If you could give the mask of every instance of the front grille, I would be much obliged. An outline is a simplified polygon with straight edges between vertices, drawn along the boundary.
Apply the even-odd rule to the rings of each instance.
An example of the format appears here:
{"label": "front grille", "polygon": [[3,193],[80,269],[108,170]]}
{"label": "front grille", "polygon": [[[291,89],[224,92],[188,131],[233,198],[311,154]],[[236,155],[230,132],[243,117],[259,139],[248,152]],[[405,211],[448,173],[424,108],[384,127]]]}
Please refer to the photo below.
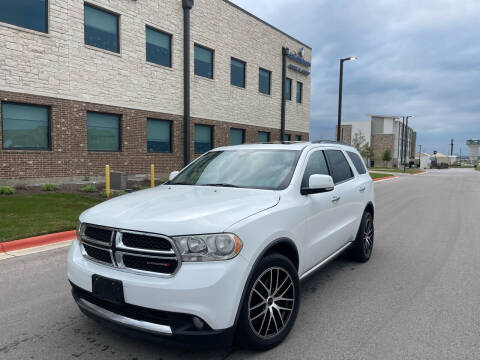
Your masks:
{"label": "front grille", "polygon": [[125,246],[133,248],[140,248],[152,250],[168,251],[172,249],[171,243],[166,239],[159,237],[152,236],[134,233],[123,233],[122,237],[122,241]]}
{"label": "front grille", "polygon": [[83,230],[80,236],[85,256],[93,260],[100,261],[111,266],[135,272],[146,272],[168,276],[175,274],[180,265],[180,261],[172,241],[166,236],[148,233],[133,232],[125,230],[119,230],[111,228],[98,227],[94,225],[87,224],[83,228]]}
{"label": "front grille", "polygon": [[86,254],[93,259],[106,263],[112,264],[112,261],[109,250],[106,250],[95,247],[85,244],[83,244]]}

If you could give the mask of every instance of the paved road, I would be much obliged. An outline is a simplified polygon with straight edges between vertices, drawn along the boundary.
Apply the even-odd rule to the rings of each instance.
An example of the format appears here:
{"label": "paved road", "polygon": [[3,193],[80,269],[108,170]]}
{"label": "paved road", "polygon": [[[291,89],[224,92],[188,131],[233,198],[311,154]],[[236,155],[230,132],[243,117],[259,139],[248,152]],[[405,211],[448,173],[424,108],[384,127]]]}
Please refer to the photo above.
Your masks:
{"label": "paved road", "polygon": [[468,170],[444,170],[416,176],[409,176],[377,184],[376,246],[371,262],[359,265],[340,258],[303,283],[301,311],[295,328],[285,343],[273,350],[263,353],[254,353],[236,349],[229,351],[191,351],[167,348],[128,338],[101,327],[81,314],[72,301],[66,280],[65,249],[0,261],[0,359],[140,359],[277,359],[449,359],[480,359],[480,173]]}

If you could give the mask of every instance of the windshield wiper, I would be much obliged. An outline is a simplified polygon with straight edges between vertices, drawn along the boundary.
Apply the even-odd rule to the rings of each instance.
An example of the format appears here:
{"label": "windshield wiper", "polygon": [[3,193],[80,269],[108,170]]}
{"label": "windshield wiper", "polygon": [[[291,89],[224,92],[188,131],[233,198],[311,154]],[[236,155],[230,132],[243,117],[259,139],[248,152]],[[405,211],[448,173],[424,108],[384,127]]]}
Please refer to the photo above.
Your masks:
{"label": "windshield wiper", "polygon": [[242,188],[241,186],[233,185],[235,184],[223,183],[214,183],[210,184],[198,184],[196,185],[203,186],[207,186],[224,187],[238,188]]}

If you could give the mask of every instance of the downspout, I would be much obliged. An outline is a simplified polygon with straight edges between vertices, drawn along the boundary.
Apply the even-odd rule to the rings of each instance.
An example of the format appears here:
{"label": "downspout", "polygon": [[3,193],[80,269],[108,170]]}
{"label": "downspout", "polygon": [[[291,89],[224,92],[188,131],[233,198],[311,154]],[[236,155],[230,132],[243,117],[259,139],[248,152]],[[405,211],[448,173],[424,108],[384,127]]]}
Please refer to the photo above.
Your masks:
{"label": "downspout", "polygon": [[184,15],[184,165],[187,166],[190,162],[190,142],[191,138],[190,133],[190,62],[190,11],[194,4],[194,0],[182,0],[182,4]]}
{"label": "downspout", "polygon": [[285,131],[286,113],[286,83],[287,61],[287,57],[289,53],[289,49],[285,47],[282,47],[282,84],[281,117],[281,124],[280,141],[284,140]]}

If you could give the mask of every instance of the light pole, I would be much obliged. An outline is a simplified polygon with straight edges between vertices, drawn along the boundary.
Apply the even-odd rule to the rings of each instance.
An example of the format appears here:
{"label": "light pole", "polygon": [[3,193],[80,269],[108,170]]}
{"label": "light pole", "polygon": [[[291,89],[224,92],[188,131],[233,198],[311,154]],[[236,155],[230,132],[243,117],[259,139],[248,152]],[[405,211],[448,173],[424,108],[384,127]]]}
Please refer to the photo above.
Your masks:
{"label": "light pole", "polygon": [[407,148],[409,144],[409,134],[410,132],[408,128],[408,119],[415,117],[410,115],[405,117],[406,121],[405,125],[404,144],[405,142],[404,151],[404,164],[403,162],[404,168],[404,173],[406,170],[406,164],[408,152],[408,150]]}
{"label": "light pole", "polygon": [[418,168],[421,168],[421,152],[422,146],[420,143],[419,148],[419,163]]}
{"label": "light pole", "polygon": [[340,59],[340,65],[339,86],[339,93],[338,110],[337,141],[340,141],[341,129],[341,122],[342,102],[343,81],[343,65],[344,61],[357,60],[357,57],[347,57],[349,58],[344,58]]}

